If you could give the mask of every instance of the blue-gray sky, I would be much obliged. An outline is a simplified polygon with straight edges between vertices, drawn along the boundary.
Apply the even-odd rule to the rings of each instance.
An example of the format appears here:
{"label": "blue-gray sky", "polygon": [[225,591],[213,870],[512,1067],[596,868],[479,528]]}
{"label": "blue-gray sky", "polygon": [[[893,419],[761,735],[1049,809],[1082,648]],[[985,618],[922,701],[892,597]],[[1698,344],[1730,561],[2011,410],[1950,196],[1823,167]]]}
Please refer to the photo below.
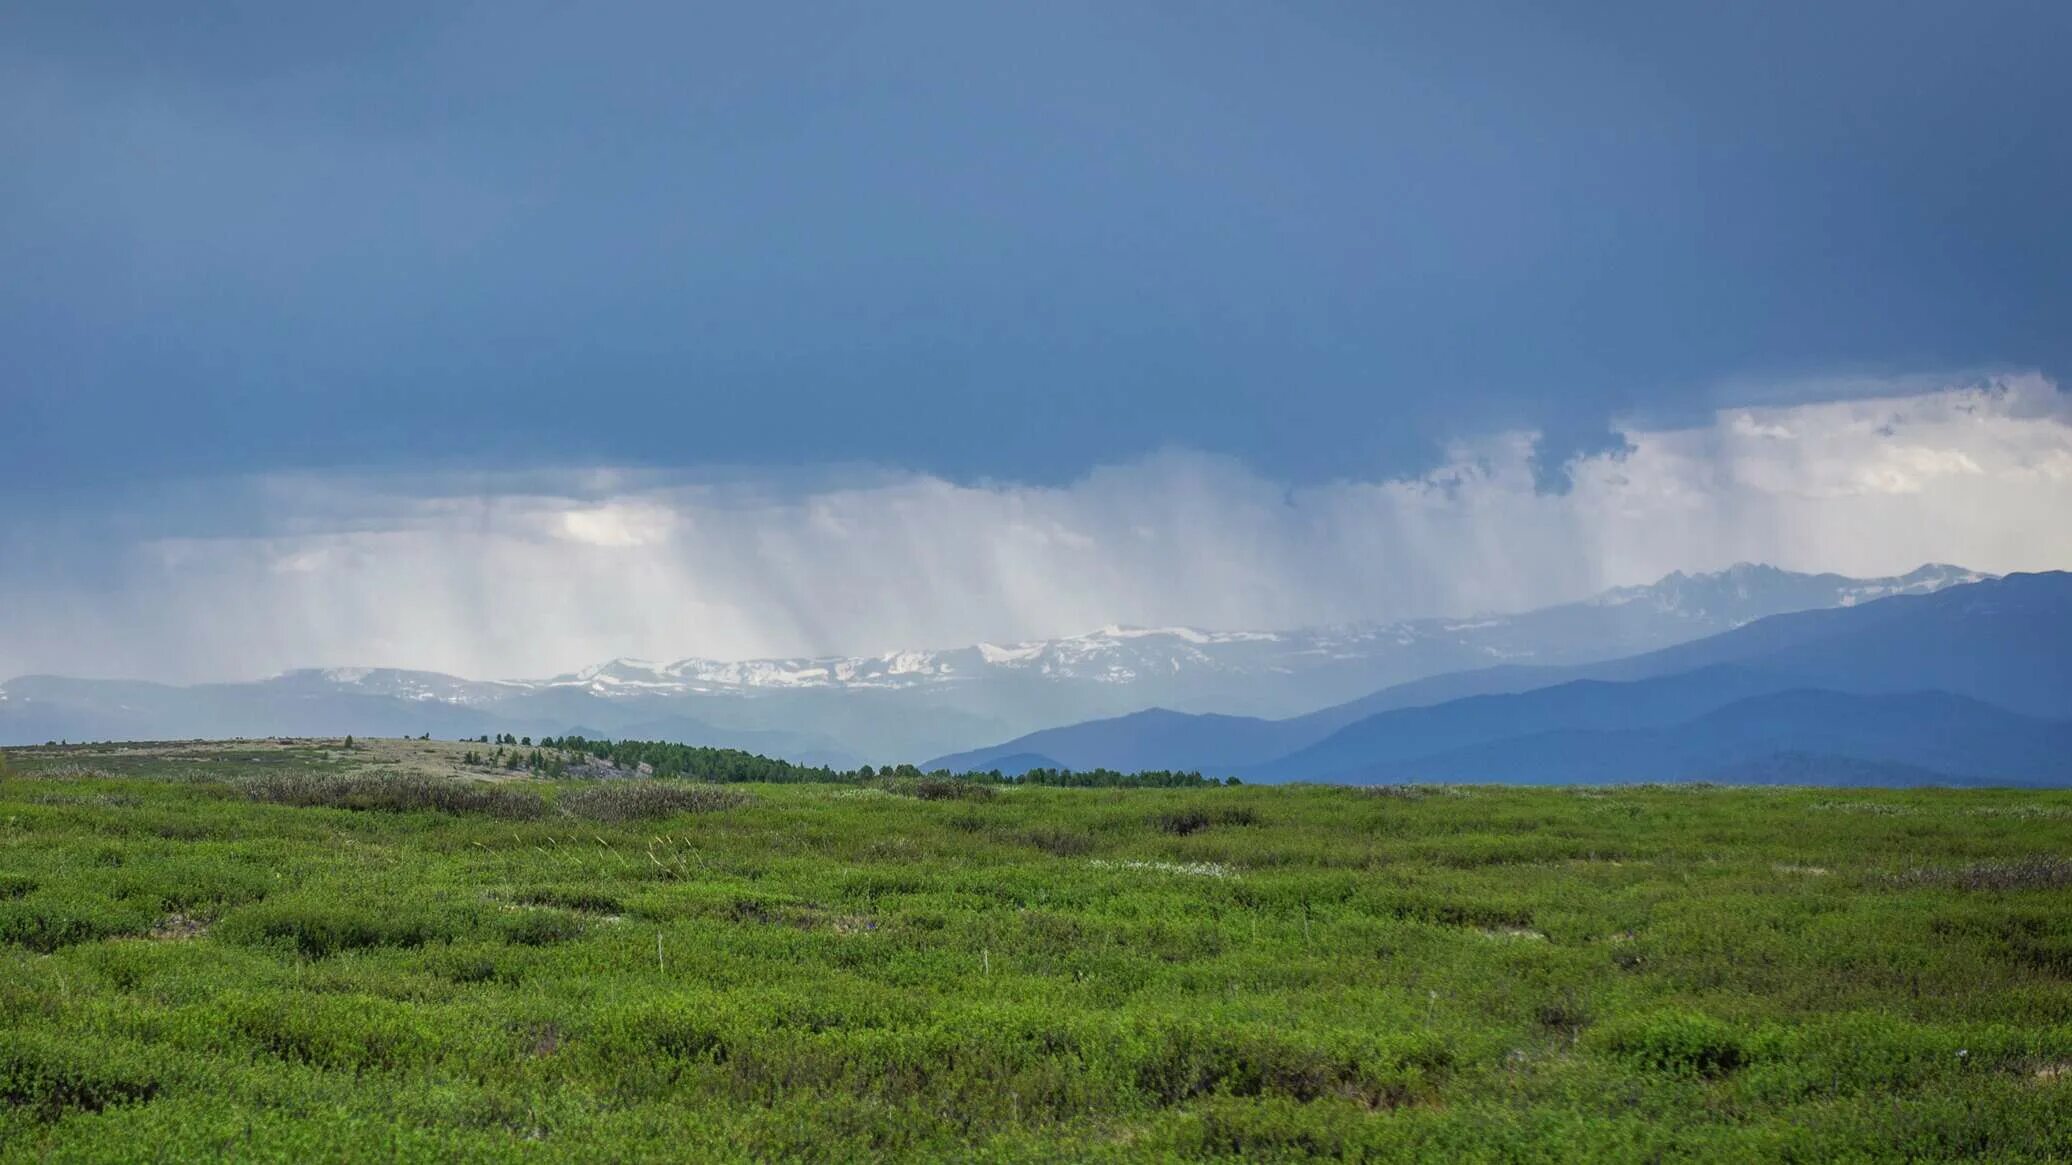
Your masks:
{"label": "blue-gray sky", "polygon": [[0,675],[35,669],[194,678],[301,664],[415,664],[476,673],[565,671],[601,656],[845,652],[1077,632],[1110,620],[1256,626],[1522,606],[1749,557],[1806,569],[1901,570],[1932,557],[1992,570],[2072,564],[2061,515],[2072,494],[2072,274],[2071,3],[1225,3],[573,4],[0,2]]}
{"label": "blue-gray sky", "polygon": [[1541,428],[1558,448],[1601,442],[1612,414],[1686,415],[1748,377],[2018,365],[2060,375],[2072,358],[2072,132],[2072,5],[2057,3],[890,4],[885,5],[81,3],[0,6],[0,385],[11,427],[5,487],[243,470],[402,463],[888,464],[969,479],[1056,480],[1167,445],[1224,453],[1291,480],[1418,471],[1451,439],[1509,424]]}

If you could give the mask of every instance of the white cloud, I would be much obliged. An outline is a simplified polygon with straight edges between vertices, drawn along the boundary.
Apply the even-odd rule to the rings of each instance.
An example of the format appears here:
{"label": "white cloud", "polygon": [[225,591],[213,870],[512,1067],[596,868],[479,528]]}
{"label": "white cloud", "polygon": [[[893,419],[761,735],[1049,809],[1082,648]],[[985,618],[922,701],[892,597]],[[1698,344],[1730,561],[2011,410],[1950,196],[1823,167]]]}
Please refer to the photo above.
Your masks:
{"label": "white cloud", "polygon": [[660,544],[667,540],[676,515],[667,505],[641,502],[616,502],[567,510],[560,514],[555,532],[565,540],[602,547],[638,547]]}
{"label": "white cloud", "polygon": [[1755,559],[1793,568],[1881,575],[1934,559],[1994,570],[2072,567],[2072,411],[2053,384],[2030,373],[1929,392],[1722,410],[1701,427],[1625,431],[1631,450],[1572,462],[1573,489],[1557,497],[1534,490],[1531,434],[1504,433],[1457,447],[1438,470],[1414,479],[1288,487],[1223,458],[1176,451],[1097,469],[1069,485],[970,484],[862,469],[850,483],[782,489],[747,478],[673,485],[648,474],[583,469],[558,491],[527,479],[521,492],[475,478],[414,481],[305,476],[219,485],[269,513],[265,533],[227,537],[158,536],[74,562],[56,533],[16,529],[17,543],[48,548],[40,564],[0,569],[0,675],[36,670],[181,678],[242,677],[307,664],[395,664],[484,676],[550,674],[609,657],[867,652],[1071,633],[1114,622],[1239,628],[1531,607],[1684,570]]}

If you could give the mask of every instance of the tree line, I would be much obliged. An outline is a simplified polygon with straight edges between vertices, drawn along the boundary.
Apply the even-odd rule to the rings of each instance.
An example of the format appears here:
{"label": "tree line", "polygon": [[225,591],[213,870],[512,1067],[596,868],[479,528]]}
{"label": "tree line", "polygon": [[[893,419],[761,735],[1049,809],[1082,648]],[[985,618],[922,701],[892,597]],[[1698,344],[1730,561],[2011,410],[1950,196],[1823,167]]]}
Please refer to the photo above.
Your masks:
{"label": "tree line", "polygon": [[926,772],[912,764],[865,766],[848,769],[802,764],[740,750],[658,741],[591,739],[579,736],[543,737],[535,745],[531,737],[496,736],[494,753],[468,751],[463,762],[557,777],[594,759],[624,770],[638,770],[644,765],[653,776],[718,783],[864,783],[886,779],[955,778],[992,784],[1088,788],[1180,788],[1239,784],[1235,776],[1222,781],[1191,771],[1155,770],[1127,773],[1105,768],[1086,770],[1039,768],[1011,775],[997,769],[954,774],[945,769]]}

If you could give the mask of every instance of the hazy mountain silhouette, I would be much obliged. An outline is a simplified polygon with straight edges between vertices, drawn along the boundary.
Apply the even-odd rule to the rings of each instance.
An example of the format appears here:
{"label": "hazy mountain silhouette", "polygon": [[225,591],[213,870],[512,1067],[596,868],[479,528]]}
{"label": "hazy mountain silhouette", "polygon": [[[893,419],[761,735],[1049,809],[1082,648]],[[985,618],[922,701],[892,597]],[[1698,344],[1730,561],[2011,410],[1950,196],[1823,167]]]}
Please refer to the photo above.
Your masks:
{"label": "hazy mountain silhouette", "polygon": [[[2012,742],[2052,738],[2049,723],[2072,718],[2072,574],[2053,572],[1979,581],[1923,595],[1897,595],[1853,606],[1775,615],[1708,638],[1620,659],[1575,666],[1490,668],[1412,681],[1301,717],[1273,720],[1150,712],[1053,729],[935,762],[950,768],[987,768],[1016,753],[1037,752],[1072,767],[1191,768],[1269,780],[1396,780],[1414,760],[1431,779],[1585,779],[1601,779],[1622,766],[1681,776],[1753,765],[1769,754],[1818,755],[1961,777],[2037,780],[2068,776]],[[1880,715],[1906,702],[1826,702],[1829,695],[1902,695],[1937,692],[1953,701],[1936,707],[1940,738]],[[1856,728],[1821,745],[1799,708],[1845,714]],[[1534,770],[1531,753],[1499,744],[1543,736],[1544,766]],[[1685,746],[1647,733],[1673,727],[1690,731]],[[1739,710],[1717,723],[1703,717],[1732,706]],[[1994,721],[1998,713],[2021,713],[2018,720]]]}
{"label": "hazy mountain silhouette", "polygon": [[1230,714],[1205,722],[1216,733],[1187,748],[1152,715],[1090,749],[987,749],[994,761],[1021,750],[1083,768],[1111,755],[1133,768],[1171,753],[1192,763],[1265,761],[1373,710],[1350,706],[1258,732],[1247,746],[1247,716],[1288,716],[1403,681],[1500,660],[1559,665],[1606,659],[1718,632],[1779,611],[1864,603],[1891,594],[1928,592],[1983,577],[1962,567],[1931,565],[1889,578],[1859,579],[1742,564],[1718,572],[1670,575],[1652,584],[1612,589],[1584,601],[1513,614],[1263,631],[1112,627],[1059,639],[851,657],[653,662],[621,658],[548,679],[483,681],[408,669],[353,667],[295,670],[261,681],[183,686],[31,676],[0,684],[0,741],[331,734],[472,736],[481,734],[558,735],[574,730],[748,748],[802,762],[906,761],[1038,729],[1158,706]]}

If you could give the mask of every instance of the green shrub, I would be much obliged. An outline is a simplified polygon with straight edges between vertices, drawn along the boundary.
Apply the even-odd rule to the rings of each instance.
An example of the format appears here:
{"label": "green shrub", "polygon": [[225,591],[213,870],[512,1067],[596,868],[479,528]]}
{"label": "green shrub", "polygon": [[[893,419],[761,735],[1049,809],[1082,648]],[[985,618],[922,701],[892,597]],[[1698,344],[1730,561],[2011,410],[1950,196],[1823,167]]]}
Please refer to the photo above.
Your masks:
{"label": "green shrub", "polygon": [[464,912],[452,908],[430,909],[419,906],[378,906],[301,897],[291,901],[273,901],[236,911],[220,922],[215,933],[227,941],[249,945],[286,942],[306,958],[320,958],[345,951],[377,947],[418,947],[430,942],[453,939],[466,932],[471,921]]}
{"label": "green shrub", "polygon": [[52,1039],[11,1033],[8,1039],[0,1042],[0,1103],[35,1120],[52,1121],[72,1112],[96,1113],[113,1106],[146,1102],[160,1094],[162,1084],[132,1056],[123,1054],[100,1041],[91,1047],[68,1045]]}
{"label": "green shrub", "polygon": [[2072,886],[2072,860],[2050,855],[2036,855],[2014,860],[1984,862],[1955,867],[1918,868],[1884,879],[1885,884],[1897,888],[1927,887],[1977,891],[2061,890]]}
{"label": "green shrub", "polygon": [[250,799],[288,805],[393,812],[433,811],[451,814],[477,814],[512,820],[531,820],[545,815],[545,803],[537,794],[511,785],[411,775],[383,776],[294,773],[270,774],[244,781],[243,789]]}
{"label": "green shrub", "polygon": [[911,785],[911,795],[920,799],[932,801],[953,800],[990,800],[997,794],[994,788],[971,779],[931,777],[917,780]]}
{"label": "green shrub", "polygon": [[708,785],[690,785],[628,780],[593,785],[564,793],[556,805],[566,813],[590,820],[610,823],[661,819],[679,814],[715,812],[745,805],[750,795],[734,789]]}
{"label": "green shrub", "polygon": [[1250,806],[1217,806],[1208,808],[1196,807],[1154,814],[1149,821],[1154,829],[1178,836],[1186,836],[1206,829],[1213,825],[1231,825],[1246,826],[1259,824],[1259,816]]}
{"label": "green shrub", "polygon": [[689,1070],[728,1063],[736,1046],[725,1025],[723,1011],[708,1000],[667,999],[606,1009],[577,1035],[576,1043],[623,1094],[646,1095],[669,1088]]}
{"label": "green shrub", "polygon": [[519,890],[512,896],[515,903],[526,905],[555,907],[587,913],[609,915],[623,915],[626,911],[625,903],[620,897],[603,891],[579,887],[537,886]]}
{"label": "green shrub", "polygon": [[224,1003],[224,1028],[268,1055],[321,1067],[360,1070],[387,1070],[422,1063],[439,1043],[438,1033],[409,1006],[376,999],[334,996],[265,997],[235,998]]}
{"label": "green shrub", "polygon": [[572,940],[581,936],[585,930],[582,922],[571,915],[552,910],[527,910],[506,917],[500,921],[498,928],[505,942],[528,946],[545,946]]}
{"label": "green shrub", "polygon": [[89,891],[65,893],[46,890],[10,900],[0,900],[0,943],[12,944],[45,954],[69,945],[99,940],[110,936],[143,933],[157,918],[157,910],[132,903],[115,901]]}
{"label": "green shrub", "polygon": [[1212,822],[1209,814],[1202,810],[1192,809],[1157,814],[1150,818],[1150,825],[1159,831],[1177,836],[1186,836],[1208,828]]}
{"label": "green shrub", "polygon": [[173,859],[128,865],[110,880],[110,889],[116,896],[146,904],[161,912],[184,912],[238,905],[262,899],[273,886],[266,872],[256,867],[200,857],[181,857]]}
{"label": "green shrub", "polygon": [[432,949],[425,959],[424,965],[428,971],[451,983],[464,985],[515,982],[519,977],[515,967],[509,965],[510,953],[506,947],[462,941]]}
{"label": "green shrub", "polygon": [[1561,998],[1549,1000],[1540,1004],[1534,1009],[1533,1016],[1535,1023],[1553,1033],[1572,1038],[1591,1024],[1593,1017],[1589,1009],[1572,993]]}
{"label": "green shrub", "polygon": [[1299,1102],[1278,1096],[1252,1098],[1215,1097],[1199,1105],[1200,1122],[1187,1139],[1187,1156],[1238,1161],[1292,1161],[1362,1159],[1362,1155],[1352,1151],[1352,1137],[1358,1113],[1339,1110],[1318,1111],[1322,1106]]}
{"label": "green shrub", "polygon": [[1393,1045],[1343,1041],[1328,1045],[1304,1039],[1297,1034],[1180,1024],[1155,1032],[1135,1057],[1134,1083],[1138,1090],[1159,1104],[1171,1105],[1196,1097],[1215,1095],[1243,1097],[1278,1096],[1304,1102],[1329,1097],[1353,1100],[1369,1108],[1403,1105],[1432,1084],[1453,1062],[1444,1044],[1424,1037],[1407,1038]]}
{"label": "green shrub", "polygon": [[1051,855],[1061,857],[1077,857],[1090,852],[1096,847],[1093,838],[1080,831],[1052,826],[1039,826],[1022,831],[1019,835],[1020,840]]}
{"label": "green shrub", "polygon": [[1618,1055],[1649,1069],[1675,1074],[1719,1075],[1743,1066],[1747,1057],[1742,1037],[1729,1024],[1700,1013],[1679,1011],[1661,1013],[1612,1027],[1607,1036],[1608,1047]]}

